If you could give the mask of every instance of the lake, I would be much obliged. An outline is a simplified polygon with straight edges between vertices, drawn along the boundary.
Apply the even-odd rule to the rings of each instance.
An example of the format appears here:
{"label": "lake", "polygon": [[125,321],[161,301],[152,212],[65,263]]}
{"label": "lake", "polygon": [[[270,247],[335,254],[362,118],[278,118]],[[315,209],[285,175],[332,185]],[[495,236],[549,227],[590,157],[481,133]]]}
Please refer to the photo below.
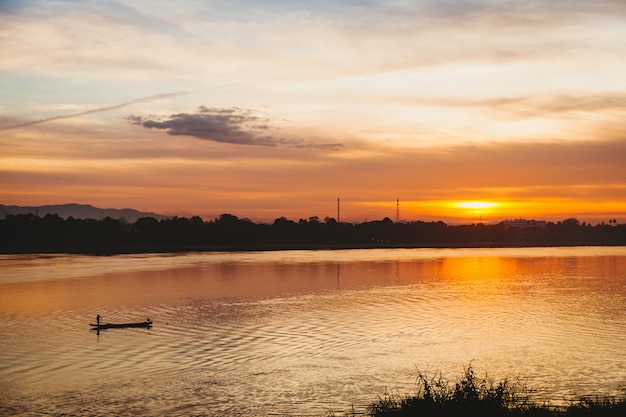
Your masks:
{"label": "lake", "polygon": [[[361,411],[385,393],[415,394],[417,371],[433,376],[439,372],[454,382],[470,363],[479,377],[523,379],[536,395],[555,404],[582,394],[612,394],[626,382],[626,247],[569,247],[563,248],[433,249],[385,249],[119,255],[111,256],[58,255],[0,255],[0,415],[162,415],[323,416],[332,410],[338,415],[351,410]],[[105,322],[154,321],[152,329],[111,329],[98,332],[89,330],[98,313]]]}

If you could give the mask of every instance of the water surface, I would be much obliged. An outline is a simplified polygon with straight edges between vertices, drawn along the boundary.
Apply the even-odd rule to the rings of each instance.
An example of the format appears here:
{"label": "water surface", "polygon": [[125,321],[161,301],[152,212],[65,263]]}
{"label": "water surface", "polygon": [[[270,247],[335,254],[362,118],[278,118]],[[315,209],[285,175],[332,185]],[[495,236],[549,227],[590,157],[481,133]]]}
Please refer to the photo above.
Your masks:
{"label": "water surface", "polygon": [[[74,415],[322,415],[332,410],[362,409],[385,392],[413,393],[417,369],[430,375],[440,371],[454,380],[471,361],[478,374],[497,378],[523,376],[538,395],[557,402],[577,394],[613,393],[626,379],[626,248],[604,247],[572,248],[460,249],[396,249],[121,255],[104,257],[71,255],[0,255],[0,414],[40,415],[45,412]],[[152,329],[112,329],[96,333],[88,329],[98,313],[108,322],[141,321],[149,317],[156,323]]]}

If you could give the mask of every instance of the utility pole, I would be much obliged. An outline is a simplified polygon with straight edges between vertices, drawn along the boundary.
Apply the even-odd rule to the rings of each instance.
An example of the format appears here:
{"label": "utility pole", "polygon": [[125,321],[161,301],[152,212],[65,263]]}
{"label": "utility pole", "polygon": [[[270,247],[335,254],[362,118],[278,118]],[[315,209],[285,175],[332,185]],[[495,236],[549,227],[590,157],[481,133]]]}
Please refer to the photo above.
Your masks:
{"label": "utility pole", "polygon": [[337,201],[337,223],[341,222],[340,221],[340,198],[338,198]]}

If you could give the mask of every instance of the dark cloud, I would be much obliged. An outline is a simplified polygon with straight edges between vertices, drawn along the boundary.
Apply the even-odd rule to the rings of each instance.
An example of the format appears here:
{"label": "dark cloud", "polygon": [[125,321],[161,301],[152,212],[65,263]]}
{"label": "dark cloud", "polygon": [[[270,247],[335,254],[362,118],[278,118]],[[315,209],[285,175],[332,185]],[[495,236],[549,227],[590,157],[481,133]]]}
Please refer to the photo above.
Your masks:
{"label": "dark cloud", "polygon": [[302,148],[324,148],[329,149],[342,148],[340,143],[321,144],[301,139],[277,137],[271,133],[270,119],[259,117],[253,111],[237,108],[220,109],[201,106],[193,113],[181,113],[173,114],[162,120],[147,119],[132,115],[126,118],[130,123],[149,128],[164,130],[173,136],[184,135],[217,142],[244,145],[271,146],[284,146]]}

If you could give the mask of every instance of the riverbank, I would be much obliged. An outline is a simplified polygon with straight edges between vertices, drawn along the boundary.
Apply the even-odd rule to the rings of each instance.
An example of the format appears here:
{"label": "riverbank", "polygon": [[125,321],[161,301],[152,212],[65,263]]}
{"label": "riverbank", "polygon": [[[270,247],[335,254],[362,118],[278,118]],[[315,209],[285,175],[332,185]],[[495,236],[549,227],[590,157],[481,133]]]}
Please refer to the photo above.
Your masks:
{"label": "riverbank", "polygon": [[507,379],[497,382],[484,378],[477,378],[470,364],[465,370],[463,375],[453,384],[440,374],[430,378],[421,373],[418,375],[417,394],[410,396],[391,395],[387,393],[369,407],[368,414],[374,417],[392,416],[397,417],[440,417],[503,417],[507,416],[526,417],[626,417],[626,387],[621,387],[621,394],[613,396],[582,396],[567,405],[553,405],[533,399],[533,390],[528,388],[520,379],[513,381]]}
{"label": "riverbank", "polygon": [[368,244],[292,244],[288,245],[278,244],[198,245],[155,245],[129,246],[123,245],[119,246],[97,245],[85,246],[63,245],[54,246],[44,245],[35,245],[28,247],[0,247],[0,254],[8,255],[27,254],[70,254],[102,256],[124,254],[172,253],[201,252],[252,252],[302,250],[350,250],[373,249],[450,249],[473,248],[514,248],[537,247],[595,247],[626,246],[626,244],[617,244],[613,242],[600,243],[596,242],[552,242],[530,243],[512,242],[508,243],[480,242],[466,243],[468,242],[458,243],[406,244],[380,244],[376,245]]}

